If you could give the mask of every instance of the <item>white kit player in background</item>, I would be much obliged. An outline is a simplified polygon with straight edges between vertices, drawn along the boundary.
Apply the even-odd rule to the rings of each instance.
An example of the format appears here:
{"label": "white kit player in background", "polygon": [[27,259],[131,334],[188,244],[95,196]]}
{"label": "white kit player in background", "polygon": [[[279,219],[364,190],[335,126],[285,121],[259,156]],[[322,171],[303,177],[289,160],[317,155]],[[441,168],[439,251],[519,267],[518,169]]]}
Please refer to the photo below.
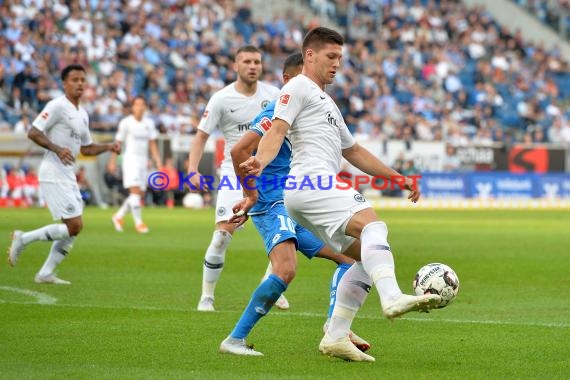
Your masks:
{"label": "white kit player in background", "polygon": [[[320,179],[330,178],[332,185],[328,190],[315,190],[305,187],[284,191],[286,206],[290,216],[298,223],[307,228],[333,249],[357,260],[344,275],[337,289],[337,298],[330,323],[318,349],[324,354],[354,361],[375,361],[373,357],[360,351],[351,343],[348,335],[352,321],[365,300],[369,288],[374,284],[378,291],[384,315],[391,320],[410,311],[426,311],[437,306],[441,299],[438,295],[411,296],[402,293],[396,280],[394,260],[387,238],[388,232],[386,224],[379,220],[371,206],[363,196],[354,189],[341,190],[337,186],[336,176],[339,171],[342,157],[369,175],[393,178],[401,175],[381,162],[377,157],[354,141],[334,100],[324,91],[327,84],[331,84],[340,67],[342,57],[343,37],[335,31],[324,27],[317,27],[309,32],[303,42],[304,65],[302,73],[289,81],[282,89],[279,100],[276,105],[272,126],[260,141],[257,154],[240,165],[247,175],[259,175],[267,164],[273,161],[287,134],[294,152],[290,174],[294,178],[310,178],[314,184]],[[410,192],[409,199],[415,203],[421,195],[411,179],[406,179],[404,186]],[[249,211],[245,206],[239,213]]]}
{"label": "white kit player in background", "polygon": [[34,241],[54,241],[47,259],[35,278],[36,283],[71,284],[55,276],[55,269],[71,250],[75,239],[82,229],[83,204],[74,170],[74,164],[79,153],[88,156],[94,156],[108,151],[120,153],[119,143],[107,144],[93,144],[90,134],[88,113],[78,104],[86,83],[86,70],[80,65],[73,64],[63,69],[61,75],[65,95],[55,98],[48,103],[33,123],[33,127],[29,132],[27,137],[46,150],[39,169],[39,179],[41,191],[54,220],[61,220],[63,224],[56,223],[28,232],[17,230],[12,233],[12,243],[8,250],[8,261],[11,266],[15,266],[25,247]]}
{"label": "white kit player in background", "polygon": [[[153,120],[145,116],[146,102],[142,96],[136,96],[132,102],[132,114],[122,119],[119,124],[116,136],[116,141],[121,144],[125,144],[122,155],[122,169],[123,187],[129,191],[129,195],[123,202],[117,213],[112,216],[112,221],[116,231],[123,232],[123,218],[130,209],[136,230],[139,233],[148,233],[149,229],[142,219],[142,199],[147,188],[149,151],[158,170],[162,169],[162,164],[158,150],[156,141],[158,133]],[[116,155],[112,154],[108,164],[108,171],[114,173],[116,169]]]}
{"label": "white kit player in background", "polygon": [[[207,105],[200,122],[189,153],[189,173],[197,173],[189,179],[197,190],[206,190],[201,188],[198,169],[205,145],[211,133],[217,128],[221,131],[225,140],[224,159],[221,168],[221,176],[232,184],[232,189],[227,186],[222,187],[217,194],[216,206],[215,229],[210,244],[206,250],[203,271],[202,293],[197,309],[201,311],[214,311],[214,293],[224,265],[226,252],[228,246],[236,229],[235,224],[227,222],[233,216],[232,206],[244,197],[242,191],[237,186],[238,181],[235,174],[230,152],[233,146],[250,127],[251,122],[258,113],[278,95],[280,89],[259,81],[262,70],[262,54],[258,48],[249,45],[240,48],[236,53],[234,67],[237,74],[236,81],[221,89],[212,96]],[[283,298],[275,305],[280,308],[288,308],[287,299]],[[265,276],[271,273],[270,265]]]}

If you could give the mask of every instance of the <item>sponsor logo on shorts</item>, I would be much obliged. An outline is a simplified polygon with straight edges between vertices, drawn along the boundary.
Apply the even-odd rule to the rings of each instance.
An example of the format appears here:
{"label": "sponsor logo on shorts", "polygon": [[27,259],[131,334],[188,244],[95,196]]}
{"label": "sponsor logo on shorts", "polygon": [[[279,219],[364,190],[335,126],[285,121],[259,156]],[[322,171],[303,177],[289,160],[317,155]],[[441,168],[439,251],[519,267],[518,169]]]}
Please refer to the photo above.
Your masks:
{"label": "sponsor logo on shorts", "polygon": [[217,209],[217,214],[218,216],[222,216],[225,215],[226,211],[226,208],[222,206]]}
{"label": "sponsor logo on shorts", "polygon": [[71,213],[75,211],[75,209],[74,205],[70,204],[68,206],[67,204],[66,211],[66,212]]}
{"label": "sponsor logo on shorts", "polygon": [[281,234],[277,233],[279,234],[274,235],[273,240],[272,238],[272,243],[275,244],[278,242],[281,237]]}

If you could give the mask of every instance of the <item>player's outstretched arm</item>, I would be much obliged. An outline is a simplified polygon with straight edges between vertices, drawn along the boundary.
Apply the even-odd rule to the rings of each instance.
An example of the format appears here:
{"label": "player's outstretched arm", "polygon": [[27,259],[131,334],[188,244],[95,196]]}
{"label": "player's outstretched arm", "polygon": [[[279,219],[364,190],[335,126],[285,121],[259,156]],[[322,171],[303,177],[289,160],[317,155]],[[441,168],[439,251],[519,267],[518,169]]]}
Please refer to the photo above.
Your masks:
{"label": "player's outstretched arm", "polygon": [[55,153],[59,158],[63,164],[68,165],[72,165],[75,159],[71,151],[67,148],[61,147],[51,142],[51,140],[40,130],[33,126],[28,133],[28,138],[38,145]]}
{"label": "player's outstretched arm", "polygon": [[256,156],[251,157],[247,160],[239,165],[246,175],[250,175],[259,176],[265,167],[275,158],[278,153],[286,135],[290,127],[288,123],[281,119],[273,119],[271,127],[260,140]]}
{"label": "player's outstretched arm", "polygon": [[105,152],[111,152],[117,154],[119,154],[121,150],[121,144],[118,142],[112,142],[114,143],[102,144],[94,144],[94,143],[87,145],[81,146],[80,150],[82,155],[89,156],[95,156]]}
{"label": "player's outstretched arm", "polygon": [[[365,148],[356,143],[353,146],[342,151],[343,157],[354,166],[366,173],[373,176],[379,176],[393,180],[397,178],[400,179],[405,177],[399,173],[386,165],[379,159]],[[410,195],[407,197],[414,203],[418,201],[421,195],[415,180],[406,177],[402,184],[404,188],[410,191]]]}

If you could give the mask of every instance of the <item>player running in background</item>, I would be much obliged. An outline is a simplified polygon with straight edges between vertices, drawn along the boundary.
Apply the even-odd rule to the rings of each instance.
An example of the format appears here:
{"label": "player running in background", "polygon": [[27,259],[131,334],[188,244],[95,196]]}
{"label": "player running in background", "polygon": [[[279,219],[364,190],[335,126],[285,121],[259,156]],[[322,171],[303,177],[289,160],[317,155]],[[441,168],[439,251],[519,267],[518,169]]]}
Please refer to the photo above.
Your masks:
{"label": "player running in background", "polygon": [[[279,90],[275,87],[259,81],[262,70],[262,53],[257,47],[247,45],[238,49],[235,58],[234,68],[237,73],[237,80],[215,93],[209,101],[200,122],[189,153],[189,173],[197,173],[190,178],[191,183],[196,189],[204,190],[200,183],[198,167],[204,151],[204,147],[211,133],[218,127],[221,131],[225,140],[224,159],[221,166],[221,177],[234,185],[232,190],[229,186],[224,186],[218,191],[216,205],[215,229],[210,244],[206,250],[203,270],[202,293],[197,309],[201,311],[214,311],[215,288],[224,266],[226,252],[236,228],[236,224],[227,222],[233,216],[232,207],[244,197],[242,191],[235,186],[238,183],[231,158],[230,149],[249,128],[253,119],[269,102],[277,97]],[[283,297],[282,308],[288,308],[287,301]]]}
{"label": "player running in background", "polygon": [[[384,164],[374,155],[354,141],[334,100],[324,91],[326,85],[331,83],[340,67],[342,56],[343,37],[335,31],[324,27],[319,27],[310,31],[304,39],[302,48],[304,60],[303,72],[289,81],[283,88],[276,106],[272,126],[261,139],[256,155],[239,165],[247,175],[259,175],[276,156],[287,134],[295,152],[291,165],[290,175],[296,178],[310,178],[315,182],[324,177],[333,183],[329,190],[312,190],[305,187],[285,191],[285,204],[290,215],[293,219],[307,228],[337,252],[343,252],[357,261],[344,275],[339,286],[336,303],[330,323],[318,349],[324,354],[354,361],[375,361],[373,357],[360,351],[350,342],[349,335],[351,323],[363,303],[369,287],[374,284],[379,294],[384,315],[390,320],[411,311],[426,311],[437,306],[441,299],[438,295],[410,296],[402,293],[396,280],[394,261],[387,238],[388,232],[386,224],[380,221],[368,201],[354,189],[341,190],[346,186],[338,186],[336,176],[339,171],[342,157],[369,175],[393,178],[401,175]],[[246,212],[256,203],[257,191],[250,191],[239,213]],[[409,199],[415,203],[421,195],[411,179],[406,179],[404,186],[411,191]],[[344,282],[362,285],[362,292],[354,292],[342,287]]]}
{"label": "player running in background", "polygon": [[32,128],[28,133],[28,137],[46,150],[39,169],[39,180],[42,194],[55,221],[60,219],[64,224],[51,224],[29,232],[14,230],[12,243],[8,251],[8,260],[11,267],[16,264],[24,248],[29,244],[36,241],[53,241],[50,252],[44,264],[35,277],[36,283],[71,284],[55,276],[55,269],[71,250],[75,239],[82,229],[83,225],[82,217],[83,205],[74,170],[74,164],[79,153],[88,156],[93,156],[109,151],[119,154],[121,146],[117,143],[109,144],[94,144],[89,133],[89,115],[79,104],[86,82],[86,71],[82,66],[74,64],[63,69],[61,75],[65,94],[50,101],[35,120]]}
{"label": "player running in background", "polygon": [[[256,228],[264,240],[267,253],[272,265],[273,273],[259,285],[252,295],[250,301],[232,332],[220,345],[220,352],[240,355],[259,356],[264,355],[246,344],[246,339],[252,329],[261,318],[266,315],[294,278],[296,273],[296,250],[302,252],[307,258],[320,257],[336,262],[338,266],[332,277],[329,308],[327,323],[329,322],[336,299],[337,286],[343,275],[355,260],[344,255],[335,253],[305,228],[291,220],[283,203],[283,184],[279,181],[289,174],[292,150],[289,142],[286,138],[276,158],[264,169],[261,179],[256,182],[259,189],[259,199],[249,213]],[[276,101],[273,101],[253,120],[252,127],[234,146],[231,152],[235,170],[240,175],[239,163],[244,161],[254,153],[261,138],[270,127]],[[301,52],[290,56],[284,61],[283,80],[285,84],[302,71],[303,59]],[[361,351],[366,351],[371,346],[356,334],[350,333],[351,340]],[[248,216],[242,216],[231,219],[239,223],[244,223]]]}
{"label": "player running in background", "polygon": [[[148,233],[149,229],[143,221],[141,200],[144,196],[147,186],[149,150],[157,169],[163,168],[156,142],[158,133],[153,120],[145,116],[146,102],[142,96],[136,96],[132,102],[132,114],[122,119],[119,124],[116,139],[119,144],[126,144],[122,156],[122,167],[123,187],[129,191],[129,195],[123,202],[117,213],[112,216],[112,221],[116,231],[123,232],[123,218],[130,209],[134,222],[136,231],[140,233]],[[108,164],[108,171],[113,173],[116,169],[116,154],[112,154]]]}

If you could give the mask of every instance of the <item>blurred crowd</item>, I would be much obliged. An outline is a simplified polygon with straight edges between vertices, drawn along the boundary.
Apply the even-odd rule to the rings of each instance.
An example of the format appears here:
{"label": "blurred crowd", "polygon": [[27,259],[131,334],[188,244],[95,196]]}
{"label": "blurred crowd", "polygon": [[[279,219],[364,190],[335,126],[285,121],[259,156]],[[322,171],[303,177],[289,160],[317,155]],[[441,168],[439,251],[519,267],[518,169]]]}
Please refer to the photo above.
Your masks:
{"label": "blurred crowd", "polygon": [[511,0],[516,4],[524,8],[546,25],[570,41],[570,0]]}
{"label": "blurred crowd", "polygon": [[[38,111],[53,97],[61,94],[58,74],[69,63],[82,63],[88,70],[88,86],[84,95],[84,105],[90,114],[92,130],[113,133],[119,120],[128,112],[126,106],[135,94],[147,97],[151,114],[162,133],[173,135],[194,133],[208,98],[216,91],[235,79],[231,56],[240,45],[253,44],[264,50],[264,80],[281,87],[281,65],[286,55],[299,50],[304,33],[319,22],[313,15],[295,17],[293,12],[270,15],[262,21],[254,19],[251,7],[247,2],[239,6],[233,0],[167,0],[159,3],[146,0],[0,0],[0,132],[26,133]],[[474,142],[485,144],[497,141],[570,142],[569,108],[570,76],[568,65],[556,50],[546,51],[542,46],[525,43],[518,32],[499,25],[481,8],[469,9],[459,2],[440,0],[307,0],[306,5],[322,11],[346,31],[347,41],[343,67],[330,91],[339,105],[353,134],[362,138],[445,141],[458,145]]]}

